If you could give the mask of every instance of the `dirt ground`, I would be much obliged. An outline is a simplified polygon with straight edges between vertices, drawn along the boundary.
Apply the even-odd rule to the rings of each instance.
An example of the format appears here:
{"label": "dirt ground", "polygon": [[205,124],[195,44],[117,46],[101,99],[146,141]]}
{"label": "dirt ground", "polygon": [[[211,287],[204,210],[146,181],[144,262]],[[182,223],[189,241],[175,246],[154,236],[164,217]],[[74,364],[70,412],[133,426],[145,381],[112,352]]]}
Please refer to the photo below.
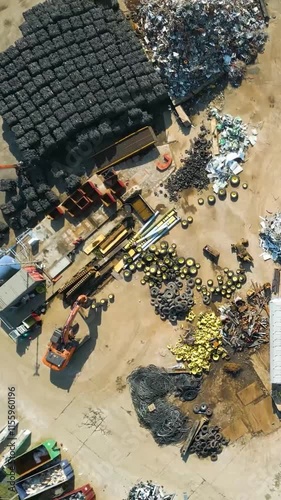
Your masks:
{"label": "dirt ground", "polygon": [[[99,316],[92,314],[86,322],[79,320],[81,332],[90,331],[91,339],[76,355],[64,373],[53,376],[40,361],[54,327],[64,324],[67,313],[59,299],[55,301],[45,316],[42,334],[17,352],[11,340],[1,331],[1,362],[0,413],[1,425],[7,421],[7,403],[8,387],[16,386],[17,410],[21,428],[31,428],[34,443],[52,436],[63,445],[63,455],[72,460],[76,473],[76,484],[92,483],[100,500],[123,500],[131,486],[137,481],[150,479],[164,486],[166,491],[176,493],[176,499],[183,499],[185,491],[191,500],[277,500],[281,495],[281,462],[280,455],[281,431],[268,398],[268,379],[266,375],[268,346],[254,356],[254,361],[243,360],[244,371],[237,380],[228,379],[223,373],[221,364],[215,364],[203,387],[199,400],[207,400],[215,406],[214,417],[233,438],[234,443],[225,450],[216,463],[191,456],[186,463],[180,459],[179,446],[157,447],[148,431],[138,425],[125,379],[136,366],[152,364],[168,367],[174,363],[174,358],[165,346],[176,341],[181,330],[159,320],[150,306],[148,290],[139,284],[139,276],[134,275],[131,282],[113,281],[100,293],[99,297],[115,293],[115,303]],[[243,237],[250,241],[249,249],[254,258],[254,265],[249,281],[271,281],[274,265],[261,259],[258,241],[259,216],[278,210],[281,184],[279,172],[279,118],[281,110],[280,80],[281,62],[279,35],[281,27],[281,9],[279,0],[271,0],[269,6],[272,17],[269,29],[270,38],[264,54],[259,57],[257,64],[249,69],[246,79],[239,89],[226,89],[224,111],[241,117],[259,130],[258,142],[251,152],[240,180],[250,183],[248,191],[239,190],[239,201],[234,204],[228,199],[210,208],[206,203],[202,208],[197,205],[198,193],[185,193],[178,205],[180,215],[192,214],[195,222],[185,231],[178,226],[173,230],[168,239],[177,243],[179,252],[186,257],[193,256],[201,263],[200,275],[206,280],[214,276],[214,269],[202,254],[202,248],[207,244],[217,247],[221,254],[220,265],[237,269],[237,260],[230,250],[230,244]],[[4,2],[0,0],[1,51],[17,38],[22,11],[38,2],[29,0]],[[181,133],[175,123],[166,132],[176,163],[185,149],[189,146],[190,136]],[[168,207],[167,199],[150,193],[148,200],[153,207],[161,205]],[[1,140],[0,149],[3,163],[13,160],[5,142]],[[241,391],[254,382],[258,385],[251,388],[251,395]],[[194,116],[195,126],[205,116]],[[260,379],[255,374],[252,364],[259,373]],[[261,366],[262,360],[266,368],[262,371]]]}

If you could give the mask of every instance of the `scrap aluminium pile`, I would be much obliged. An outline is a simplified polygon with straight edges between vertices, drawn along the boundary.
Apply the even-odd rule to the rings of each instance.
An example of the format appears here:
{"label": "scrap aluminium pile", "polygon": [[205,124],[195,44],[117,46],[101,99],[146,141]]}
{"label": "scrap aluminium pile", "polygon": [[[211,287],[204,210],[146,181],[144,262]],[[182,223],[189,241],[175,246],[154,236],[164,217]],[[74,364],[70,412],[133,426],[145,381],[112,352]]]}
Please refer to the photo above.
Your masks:
{"label": "scrap aluminium pile", "polygon": [[224,0],[190,0],[186,2],[179,0],[141,0],[137,13],[139,20],[138,24],[144,45],[151,59],[158,68],[163,80],[168,84],[170,97],[177,99],[190,96],[207,82],[211,82],[224,73],[228,75],[229,81],[235,85],[240,82],[243,77],[246,65],[254,62],[259,52],[262,52],[267,38],[264,32],[265,24],[259,3],[255,0],[235,0],[231,2]]}
{"label": "scrap aluminium pile", "polygon": [[132,399],[140,424],[149,430],[157,444],[162,445],[174,444],[182,441],[187,435],[189,428],[188,420],[178,406],[169,402],[167,398],[169,395],[173,394],[184,400],[193,400],[197,395],[200,389],[201,379],[188,374],[169,375],[165,369],[151,365],[147,367],[140,367],[136,369],[129,375],[128,379]]}
{"label": "scrap aluminium pile", "polygon": [[172,500],[175,498],[175,494],[166,494],[161,486],[155,484],[150,481],[145,482],[147,483],[142,482],[138,483],[132,487],[129,493],[127,500]]}
{"label": "scrap aluminium pile", "polygon": [[272,258],[276,262],[281,262],[281,212],[275,213],[275,214],[261,218],[260,243],[261,248],[264,250],[263,256],[265,260]]}
{"label": "scrap aluminium pile", "polygon": [[248,135],[248,126],[242,122],[241,117],[234,117],[229,114],[220,115],[216,108],[209,109],[209,120],[214,119],[216,123],[214,139],[218,144],[219,155],[213,156],[208,163],[206,168],[208,177],[213,186],[215,193],[219,193],[219,189],[225,188],[233,175],[239,175],[243,170],[241,163],[245,161],[245,156],[250,145],[254,146],[257,139],[257,129],[252,129],[251,134]]}
{"label": "scrap aluminium pile", "polygon": [[71,152],[77,157],[83,148],[88,150],[90,142],[92,154],[101,149],[102,145],[113,141],[146,124],[152,119],[148,112],[166,97],[166,91],[162,83],[160,75],[155,72],[152,64],[148,62],[140,43],[126,20],[121,13],[115,0],[107,3],[89,0],[51,0],[39,4],[24,13],[24,22],[20,27],[23,36],[4,52],[0,56],[1,78],[0,101],[0,112],[3,118],[14,134],[16,142],[25,161],[54,157],[61,149]]}

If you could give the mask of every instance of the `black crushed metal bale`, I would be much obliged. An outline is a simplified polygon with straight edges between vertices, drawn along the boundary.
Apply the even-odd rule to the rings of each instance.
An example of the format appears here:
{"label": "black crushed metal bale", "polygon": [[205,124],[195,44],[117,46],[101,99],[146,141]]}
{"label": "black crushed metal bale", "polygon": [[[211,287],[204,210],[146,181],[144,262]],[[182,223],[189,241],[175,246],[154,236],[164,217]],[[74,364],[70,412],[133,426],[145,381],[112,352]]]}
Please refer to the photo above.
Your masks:
{"label": "black crushed metal bale", "polygon": [[102,87],[106,92],[111,86],[112,88],[112,82],[110,76],[105,74],[104,76],[100,78],[100,83]]}
{"label": "black crushed metal bale", "polygon": [[34,211],[37,214],[39,214],[45,210],[43,208],[41,202],[42,201],[36,200],[29,202],[29,206],[33,212]]}
{"label": "black crushed metal bale", "polygon": [[[72,30],[72,27],[70,22],[69,19],[63,19],[59,21],[58,22],[57,24],[59,28],[61,33],[64,33],[68,31]],[[65,16],[65,11],[64,14]]]}
{"label": "black crushed metal bale", "polygon": [[38,198],[37,194],[34,188],[32,187],[28,187],[22,191],[22,193],[26,201],[30,201],[35,200]]}
{"label": "black crushed metal bale", "polygon": [[29,115],[25,118],[21,119],[21,125],[26,133],[27,132],[32,129],[34,128],[34,124]]}
{"label": "black crushed metal bale", "polygon": [[78,113],[81,113],[87,109],[87,106],[84,100],[80,98],[81,99],[79,99],[75,102],[75,106],[76,108]]}
{"label": "black crushed metal bale", "polygon": [[85,58],[83,56],[79,56],[74,59],[74,62],[76,66],[79,71],[84,68],[85,68],[87,64]]}
{"label": "black crushed metal bale", "polygon": [[17,92],[16,93],[15,95],[17,99],[21,104],[21,105],[25,102],[29,100],[29,97],[27,93],[24,89],[22,89]]}
{"label": "black crushed metal bale", "polygon": [[69,20],[72,27],[72,29],[77,30],[83,27],[83,23],[81,17],[79,16],[74,16]]}
{"label": "black crushed metal bale", "polygon": [[[20,218],[22,221],[22,218],[28,222],[26,223],[30,223],[32,221],[38,220],[37,219],[37,214],[31,208],[27,207],[23,209],[21,213]],[[22,222],[21,223],[22,225]]]}
{"label": "black crushed metal bale", "polygon": [[17,184],[15,180],[11,179],[0,179],[0,191],[5,192],[15,192],[17,188]]}
{"label": "black crushed metal bale", "polygon": [[91,53],[92,49],[91,45],[90,45],[89,41],[85,40],[84,42],[80,43],[80,49],[83,55],[86,55]]}
{"label": "black crushed metal bale", "polygon": [[27,70],[23,70],[18,73],[18,78],[23,85],[29,82],[31,77],[30,76],[29,72]]}
{"label": "black crushed metal bale", "polygon": [[62,91],[61,93],[57,95],[57,98],[59,102],[59,105],[65,105],[69,103],[69,97],[67,92],[66,91]]}
{"label": "black crushed metal bale", "polygon": [[62,35],[59,36],[53,39],[53,43],[57,51],[58,50],[65,49],[66,46],[65,41]]}
{"label": "black crushed metal bale", "polygon": [[27,23],[26,22],[22,23],[19,27],[19,28],[23,36],[26,36],[33,33],[33,27],[32,27]]}
{"label": "black crushed metal bale", "polygon": [[12,111],[8,112],[3,115],[4,120],[8,125],[10,128],[17,123],[18,123],[18,119]]}
{"label": "black crushed metal bale", "polygon": [[40,204],[41,206],[43,211],[46,212],[51,209],[51,203],[46,199],[42,199],[40,200]]}
{"label": "black crushed metal bale", "polygon": [[69,49],[63,48],[62,48],[57,51],[58,55],[60,58],[63,64],[64,63],[70,58],[70,54],[68,50]]}
{"label": "black crushed metal bale", "polygon": [[23,59],[25,63],[25,65],[28,65],[35,61],[35,57],[34,55],[30,49],[26,49],[26,50],[22,52],[21,56]]}
{"label": "black crushed metal bale", "polygon": [[63,106],[63,108],[66,113],[68,118],[74,114],[75,112],[76,114],[76,109],[74,104],[70,102],[70,103],[66,104],[68,105]]}
{"label": "black crushed metal bale", "polygon": [[46,56],[45,55],[44,49],[40,46],[36,46],[36,47],[32,49],[32,52],[34,56],[36,62],[40,63],[41,59]]}
{"label": "black crushed metal bale", "polygon": [[98,60],[94,53],[93,52],[86,55],[85,54],[85,59],[87,64],[89,68],[92,68],[92,73],[96,66],[98,63],[99,65]]}
{"label": "black crushed metal bale", "polygon": [[9,220],[9,225],[13,230],[17,230],[21,229],[22,226],[21,225],[19,217],[11,217]]}
{"label": "black crushed metal bale", "polygon": [[13,92],[16,92],[22,88],[22,85],[20,81],[17,77],[15,77],[10,79],[9,83],[13,90]]}
{"label": "black crushed metal bale", "polygon": [[111,74],[115,72],[116,71],[116,67],[113,62],[112,60],[110,60],[106,61],[103,65],[104,69],[106,74],[110,74],[110,76],[111,78]]}
{"label": "black crushed metal bale", "polygon": [[96,41],[98,34],[97,26],[91,25],[93,26],[85,26],[84,29],[85,36],[88,41],[95,39]]}
{"label": "black crushed metal bale", "polygon": [[78,46],[75,42],[71,47],[71,51],[73,58],[80,56],[81,52],[80,51],[79,44]]}
{"label": "black crushed metal bale", "polygon": [[30,118],[34,124],[35,125],[37,125],[43,121],[43,117],[41,115],[39,110],[38,110],[34,112],[30,115]]}
{"label": "black crushed metal bale", "polygon": [[74,130],[76,131],[80,130],[83,126],[83,123],[81,117],[78,113],[74,113],[74,115],[73,115],[69,118],[72,124]]}
{"label": "black crushed metal bale", "polygon": [[1,86],[1,91],[2,95],[4,98],[10,95],[14,94],[13,88],[12,87],[8,81],[5,81]]}
{"label": "black crushed metal bale", "polygon": [[78,85],[83,82],[82,75],[78,72],[80,71],[74,71],[70,76],[71,79],[74,85]]}
{"label": "black crushed metal bale", "polygon": [[33,94],[36,93],[36,87],[32,81],[31,81],[27,83],[24,88],[25,88],[25,89],[29,96],[35,95]]}
{"label": "black crushed metal bale", "polygon": [[24,109],[21,105],[19,105],[15,107],[13,111],[14,115],[17,117],[18,121],[20,121],[24,118],[26,117],[26,113]]}
{"label": "black crushed metal bale", "polygon": [[98,104],[100,104],[106,101],[107,99],[106,94],[104,90],[101,90],[97,92],[95,96]]}
{"label": "black crushed metal bale", "polygon": [[70,76],[68,76],[62,80],[61,81],[62,90],[68,92],[73,88],[74,84]]}
{"label": "black crushed metal bale", "polygon": [[50,130],[52,131],[59,127],[59,123],[57,119],[53,116],[51,116],[45,120],[45,122],[49,129]]}
{"label": "black crushed metal bale", "polygon": [[39,107],[40,112],[41,116],[45,119],[51,116],[53,113],[49,105],[47,104],[43,104],[43,105]]}
{"label": "black crushed metal bale", "polygon": [[68,176],[65,181],[66,183],[66,190],[68,194],[70,194],[74,192],[80,186],[81,182],[79,177],[73,174],[72,174]]}
{"label": "black crushed metal bale", "polygon": [[92,17],[90,13],[88,12],[86,12],[81,15],[81,21],[84,27],[85,26],[91,26],[92,24]]}
{"label": "black crushed metal bale", "polygon": [[0,208],[3,214],[4,215],[8,216],[16,212],[16,209],[10,200],[8,203],[4,204],[2,204]]}
{"label": "black crushed metal bale", "polygon": [[49,38],[49,36],[46,30],[45,29],[41,29],[37,31],[36,34],[37,41],[41,44],[42,44],[48,40]]}
{"label": "black crushed metal bale", "polygon": [[46,89],[43,89],[39,92],[35,92],[31,97],[32,101],[37,108],[39,107],[45,103],[45,98],[43,96],[41,92],[42,92]]}
{"label": "black crushed metal bale", "polygon": [[38,194],[41,195],[45,193],[45,192],[49,190],[49,186],[43,182],[39,184],[36,188]]}
{"label": "black crushed metal bale", "polygon": [[54,111],[54,115],[60,123],[67,119],[67,115],[63,107],[61,106],[56,110]]}
{"label": "black crushed metal bale", "polygon": [[25,132],[23,128],[20,124],[15,124],[17,125],[14,125],[11,129],[14,134],[15,134],[16,138],[19,138],[23,136],[24,134],[25,136]]}
{"label": "black crushed metal bale", "polygon": [[84,98],[90,91],[90,90],[89,86],[85,83],[80,83],[77,88],[78,91],[81,97]]}
{"label": "black crushed metal bale", "polygon": [[45,197],[49,202],[52,205],[57,205],[61,202],[60,201],[58,197],[53,191],[49,189],[50,190],[45,192]]}
{"label": "black crushed metal bale", "polygon": [[49,39],[45,42],[44,42],[42,46],[44,50],[46,56],[48,56],[53,53],[54,47],[54,45]]}
{"label": "black crushed metal bale", "polygon": [[56,76],[53,70],[49,69],[48,69],[44,72],[43,76],[45,81],[48,85],[56,79]]}
{"label": "black crushed metal bale", "polygon": [[19,70],[14,63],[8,63],[5,67],[5,71],[9,79],[17,75]]}
{"label": "black crushed metal bale", "polygon": [[100,22],[95,25],[96,31],[98,34],[99,35],[103,33],[106,33],[107,29],[107,27],[106,22],[102,19],[101,19],[98,21]]}
{"label": "black crushed metal bale", "polygon": [[100,63],[103,63],[108,60],[109,57],[107,53],[103,48],[102,50],[101,50],[96,54],[97,58]]}
{"label": "black crushed metal bale", "polygon": [[19,194],[12,196],[10,200],[17,210],[24,208],[25,204],[26,204],[26,200]]}
{"label": "black crushed metal bale", "polygon": [[115,57],[116,57],[120,56],[120,52],[117,45],[113,43],[112,43],[105,48],[110,57],[112,58],[113,62],[115,61]]}
{"label": "black crushed metal bale", "polygon": [[48,103],[52,111],[53,112],[59,108],[61,104],[58,96],[53,98],[48,102]]}
{"label": "black crushed metal bale", "polygon": [[43,137],[47,135],[48,135],[49,129],[48,131],[48,127],[45,123],[41,123],[36,126],[36,131],[39,133],[41,137]]}
{"label": "black crushed metal bale", "polygon": [[92,75],[93,75],[92,71],[87,67],[86,67],[81,70],[81,74],[83,79],[83,81],[88,82],[92,79]]}
{"label": "black crushed metal bale", "polygon": [[65,135],[64,131],[62,127],[59,127],[53,131],[53,136],[55,137],[56,141],[60,142],[64,140],[65,139]]}
{"label": "black crushed metal bale", "polygon": [[85,110],[85,111],[81,113],[81,117],[84,124],[86,126],[90,125],[94,120],[93,119],[92,114],[89,110]]}
{"label": "black crushed metal bale", "polygon": [[52,68],[51,62],[50,61],[48,57],[42,57],[38,62],[40,66],[41,70],[41,71],[45,72],[44,71],[49,69]]}
{"label": "black crushed metal bale", "polygon": [[118,71],[110,75],[113,84],[116,88],[117,87],[125,82],[121,74]]}
{"label": "black crushed metal bale", "polygon": [[62,63],[62,62],[59,56],[55,51],[54,53],[50,54],[49,57],[51,64],[53,68],[60,66]]}
{"label": "black crushed metal bale", "polygon": [[73,35],[72,31],[70,32],[64,33],[63,36],[64,41],[66,46],[68,47],[72,45],[73,41]]}
{"label": "black crushed metal bale", "polygon": [[67,119],[65,119],[62,123],[61,121],[61,126],[64,132],[67,137],[71,136],[74,131],[74,129],[71,120]]}
{"label": "black crushed metal bale", "polygon": [[14,61],[20,54],[20,52],[17,46],[13,45],[12,45],[6,49],[5,52],[6,56],[9,58],[11,62],[15,62]]}
{"label": "black crushed metal bale", "polygon": [[60,35],[60,30],[58,25],[56,24],[51,24],[47,26],[46,29],[50,37],[50,38],[54,38]]}
{"label": "black crushed metal bale", "polygon": [[81,28],[77,29],[76,28],[75,35],[75,41],[78,45],[79,44],[85,41],[85,34],[83,29]]}
{"label": "black crushed metal bale", "polygon": [[58,80],[62,80],[67,77],[67,73],[64,68],[65,67],[59,66],[61,67],[58,67],[54,69],[54,73],[56,77]]}
{"label": "black crushed metal bale", "polygon": [[41,104],[43,104],[47,102],[53,97],[54,97],[54,94],[50,88],[51,87],[45,87],[39,91],[42,96],[44,101],[45,102]]}
{"label": "black crushed metal bale", "polygon": [[40,137],[38,133],[34,131],[30,131],[25,134],[25,138],[28,142],[29,145],[31,149],[36,147],[39,143],[40,141]]}
{"label": "black crushed metal bale", "polygon": [[45,149],[45,152],[51,153],[56,147],[56,142],[54,138],[51,134],[45,135],[47,136],[42,137],[41,142]]}

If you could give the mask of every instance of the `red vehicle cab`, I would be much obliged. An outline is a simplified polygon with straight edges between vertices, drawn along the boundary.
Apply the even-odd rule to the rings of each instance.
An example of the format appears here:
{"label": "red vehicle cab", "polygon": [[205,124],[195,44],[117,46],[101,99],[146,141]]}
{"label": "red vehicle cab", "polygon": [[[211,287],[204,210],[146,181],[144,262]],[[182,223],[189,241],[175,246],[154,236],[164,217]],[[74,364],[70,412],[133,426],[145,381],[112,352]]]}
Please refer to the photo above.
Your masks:
{"label": "red vehicle cab", "polygon": [[90,484],[87,484],[62,496],[56,498],[58,499],[55,500],[96,500],[96,496],[94,491]]}

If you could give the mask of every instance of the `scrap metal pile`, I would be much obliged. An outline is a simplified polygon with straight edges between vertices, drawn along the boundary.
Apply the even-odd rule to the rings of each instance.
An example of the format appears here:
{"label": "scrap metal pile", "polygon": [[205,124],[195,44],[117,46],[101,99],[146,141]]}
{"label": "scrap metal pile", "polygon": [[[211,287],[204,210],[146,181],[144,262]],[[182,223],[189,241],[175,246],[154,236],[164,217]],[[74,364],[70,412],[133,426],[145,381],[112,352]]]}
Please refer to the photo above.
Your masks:
{"label": "scrap metal pile", "polygon": [[193,187],[199,190],[201,190],[208,187],[210,181],[207,174],[206,168],[212,157],[211,149],[212,143],[208,137],[208,131],[204,125],[202,125],[200,133],[194,140],[191,145],[190,149],[185,151],[186,157],[180,161],[184,165],[169,177],[165,186],[169,194],[170,201],[177,201],[178,197],[178,193],[185,189]]}
{"label": "scrap metal pile", "polygon": [[[221,434],[219,426],[213,426],[209,425],[208,419],[202,426],[188,450],[190,454],[196,453],[199,458],[203,458],[210,457],[212,461],[216,461],[218,459],[218,455],[223,451],[223,447],[227,445],[229,441]],[[195,412],[195,406],[194,409]]]}
{"label": "scrap metal pile", "polygon": [[88,150],[91,143],[91,153],[101,149],[102,144],[116,140],[131,130],[139,128],[149,122],[151,118],[147,111],[167,97],[167,93],[160,76],[146,58],[141,45],[127,21],[119,9],[117,1],[113,0],[106,3],[89,0],[50,0],[39,4],[24,13],[24,22],[20,27],[23,36],[4,52],[0,54],[1,81],[0,98],[0,113],[14,134],[18,146],[26,161],[52,155],[67,146],[68,151],[77,158],[81,158],[81,150]]}
{"label": "scrap metal pile", "polygon": [[181,337],[174,347],[169,345],[167,347],[176,357],[177,362],[184,362],[186,368],[192,375],[200,375],[204,371],[208,372],[212,361],[218,361],[222,355],[223,358],[227,356],[226,350],[222,347],[221,320],[213,313],[200,313],[196,326],[197,327],[191,328],[187,331],[186,335]]}
{"label": "scrap metal pile", "polygon": [[235,0],[231,2],[224,0],[191,0],[184,2],[177,0],[142,0],[138,10],[139,22],[139,27],[142,32],[144,45],[153,62],[158,66],[161,76],[167,84],[171,98],[179,98],[187,96],[223,73],[227,73],[230,81],[235,85],[243,78],[245,65],[254,62],[259,52],[263,51],[267,36],[264,32],[265,25],[259,5],[256,0]]}
{"label": "scrap metal pile", "polygon": [[141,482],[133,486],[129,493],[128,500],[173,500],[176,496],[173,494],[166,494],[161,486],[155,484],[150,481],[145,483]]}
{"label": "scrap metal pile", "polygon": [[254,146],[257,139],[257,131],[253,128],[251,135],[248,135],[248,126],[242,122],[241,117],[234,117],[229,114],[220,115],[216,107],[209,110],[209,120],[214,119],[216,123],[216,139],[218,142],[219,155],[214,156],[209,162],[206,167],[208,174],[207,176],[212,184],[215,192],[218,193],[219,189],[226,187],[231,176],[239,174],[243,171],[241,164],[245,159],[245,155],[250,145]]}
{"label": "scrap metal pile", "polygon": [[167,397],[172,394],[179,396],[182,400],[193,400],[197,395],[200,389],[201,378],[195,377],[189,374],[175,374],[169,375],[165,369],[157,367],[153,365],[146,367],[140,367],[136,369],[129,375],[128,380],[132,399],[140,424],[146,428],[149,429],[155,441],[160,445],[166,445],[181,442],[186,436],[189,429],[188,419],[176,405],[168,402]]}
{"label": "scrap metal pile", "polygon": [[281,212],[278,212],[273,215],[262,218],[261,217],[260,245],[264,251],[263,255],[265,259],[272,258],[274,261],[281,262]]}
{"label": "scrap metal pile", "polygon": [[269,321],[267,305],[270,297],[270,290],[268,285],[260,286],[255,285],[253,289],[249,290],[247,293],[248,302],[239,296],[230,303],[220,307],[222,327],[222,335],[224,343],[231,346],[236,351],[241,351],[247,348],[257,348],[262,344],[268,342],[269,338]]}

